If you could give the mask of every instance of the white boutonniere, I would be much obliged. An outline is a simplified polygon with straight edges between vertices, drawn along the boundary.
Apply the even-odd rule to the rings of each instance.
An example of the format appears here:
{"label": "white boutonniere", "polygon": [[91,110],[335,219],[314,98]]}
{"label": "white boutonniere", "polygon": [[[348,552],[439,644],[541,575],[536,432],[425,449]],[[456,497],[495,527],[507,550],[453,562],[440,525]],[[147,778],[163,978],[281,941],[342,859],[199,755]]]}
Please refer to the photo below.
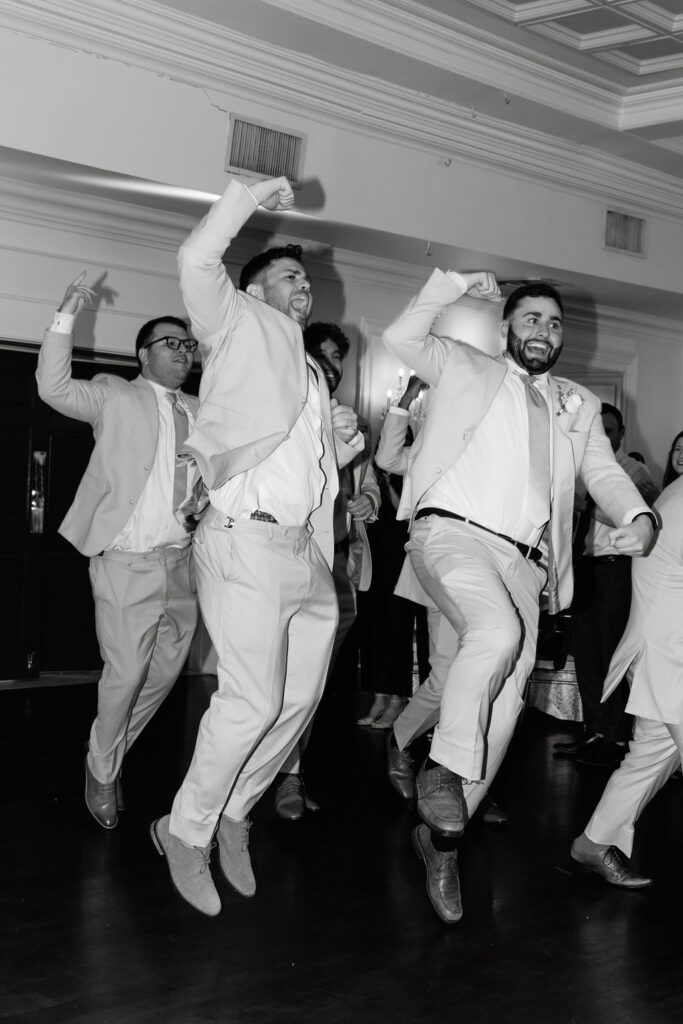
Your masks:
{"label": "white boutonniere", "polygon": [[558,397],[561,411],[572,415],[577,413],[583,404],[583,399],[575,387],[566,389],[559,389]]}

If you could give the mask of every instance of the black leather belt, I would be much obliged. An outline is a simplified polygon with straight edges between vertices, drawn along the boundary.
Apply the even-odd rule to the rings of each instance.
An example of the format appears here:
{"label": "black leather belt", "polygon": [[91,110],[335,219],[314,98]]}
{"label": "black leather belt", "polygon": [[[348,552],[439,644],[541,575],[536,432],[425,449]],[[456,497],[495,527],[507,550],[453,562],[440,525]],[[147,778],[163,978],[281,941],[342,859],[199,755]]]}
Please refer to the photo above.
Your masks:
{"label": "black leather belt", "polygon": [[487,532],[504,540],[514,546],[527,559],[538,562],[542,559],[542,552],[537,548],[515,540],[507,535],[494,531],[472,520],[450,511],[434,507],[426,507],[419,510],[415,517],[416,520],[432,515],[449,518],[468,523],[478,529]]}
{"label": "black leather belt", "polygon": [[616,554],[614,555],[595,556],[585,555],[583,557],[589,560],[593,563],[610,563],[626,561],[631,561],[632,559],[630,555]]}

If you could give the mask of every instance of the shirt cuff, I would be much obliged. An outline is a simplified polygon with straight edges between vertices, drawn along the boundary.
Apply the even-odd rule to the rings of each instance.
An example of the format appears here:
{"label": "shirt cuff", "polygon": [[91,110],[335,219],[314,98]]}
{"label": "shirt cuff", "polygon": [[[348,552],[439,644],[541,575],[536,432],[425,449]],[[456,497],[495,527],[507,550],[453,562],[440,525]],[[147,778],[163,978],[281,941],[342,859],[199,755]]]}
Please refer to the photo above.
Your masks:
{"label": "shirt cuff", "polygon": [[397,405],[393,405],[389,407],[388,413],[404,417],[410,417],[410,412],[402,408]]}
{"label": "shirt cuff", "polygon": [[463,294],[467,292],[468,288],[467,282],[465,280],[457,271],[449,270],[446,273],[449,278],[462,290]]}
{"label": "shirt cuff", "polygon": [[69,334],[73,333],[73,327],[75,319],[75,314],[71,314],[62,312],[56,312],[53,319],[50,331],[56,333],[62,333]]}
{"label": "shirt cuff", "polygon": [[653,525],[653,529],[657,529],[657,520],[656,516],[648,506],[642,506],[629,511],[624,517],[623,520],[622,525],[630,525],[639,515],[647,515]]}
{"label": "shirt cuff", "polygon": [[361,431],[357,431],[354,437],[348,442],[345,443],[353,449],[358,452],[363,451],[365,447],[365,436]]}

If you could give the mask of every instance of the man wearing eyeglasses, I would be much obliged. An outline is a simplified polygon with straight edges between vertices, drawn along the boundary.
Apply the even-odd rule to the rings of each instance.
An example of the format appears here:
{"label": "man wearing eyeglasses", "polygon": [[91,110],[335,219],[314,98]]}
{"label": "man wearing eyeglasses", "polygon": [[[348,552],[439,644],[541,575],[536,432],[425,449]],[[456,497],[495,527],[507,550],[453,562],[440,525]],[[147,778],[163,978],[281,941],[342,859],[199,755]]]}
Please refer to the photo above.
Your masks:
{"label": "man wearing eyeglasses", "polygon": [[168,694],[184,665],[196,623],[197,611],[190,543],[201,483],[195,469],[175,456],[195,422],[198,400],[180,390],[191,370],[197,344],[183,320],[174,316],[157,317],[143,325],[134,344],[141,372],[132,382],[112,374],[97,374],[91,381],[75,380],[71,374],[74,321],[80,309],[95,296],[93,290],[83,284],[84,272],[69,286],[41,348],[36,375],[40,397],[58,413],[93,424],[95,446],[73,502],[58,531],[89,559],[98,639],[104,665],[98,688],[97,714],[91,729],[85,767],[85,805],[104,829],[114,829],[123,803],[120,775],[124,755]]}

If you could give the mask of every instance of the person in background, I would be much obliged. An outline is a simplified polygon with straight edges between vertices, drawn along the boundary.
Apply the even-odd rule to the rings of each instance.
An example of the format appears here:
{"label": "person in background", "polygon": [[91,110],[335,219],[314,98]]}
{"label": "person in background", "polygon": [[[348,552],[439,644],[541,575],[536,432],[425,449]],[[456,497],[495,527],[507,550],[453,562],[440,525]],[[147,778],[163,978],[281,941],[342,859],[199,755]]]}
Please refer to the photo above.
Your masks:
{"label": "person in background", "polygon": [[[396,519],[403,482],[402,472],[399,468],[390,473],[378,469],[382,501],[378,519],[369,535],[373,552],[373,580],[370,588],[361,654],[362,677],[373,689],[373,701],[368,711],[357,721],[357,725],[389,730],[413,693],[414,636],[416,637],[420,683],[429,673],[426,609],[408,599],[393,593],[404,561],[408,532],[407,523]],[[408,384],[395,409],[404,418],[406,430],[403,441],[409,447],[414,437],[408,424],[410,406],[427,386],[417,377],[411,374]]]}
{"label": "person in background", "polygon": [[[341,469],[339,475],[339,488],[334,507],[334,558],[332,571],[339,611],[339,619],[327,676],[326,686],[333,672],[337,657],[355,619],[357,608],[357,591],[367,591],[372,577],[372,563],[366,525],[375,521],[380,503],[380,490],[368,455],[366,451]],[[300,764],[311,736],[312,721],[282,766],[274,797],[276,813],[285,820],[301,820],[307,811],[317,812],[320,808],[308,791]],[[318,322],[307,326],[303,333],[304,347],[323,372],[331,395],[336,391],[343,377],[343,361],[349,352],[349,341],[341,328],[334,324]]]}
{"label": "person in background", "polygon": [[663,488],[665,488],[677,479],[683,472],[683,431],[681,431],[675,437],[671,445],[667,459],[667,462],[663,479]]}
{"label": "person in background", "polygon": [[94,819],[105,829],[114,829],[124,804],[120,777],[124,756],[169,693],[184,665],[196,625],[197,605],[190,543],[201,483],[194,467],[176,457],[195,421],[198,400],[181,390],[191,370],[197,345],[182,318],[162,315],[142,325],[134,345],[141,372],[132,382],[111,374],[96,375],[90,382],[72,379],[73,320],[95,293],[83,284],[84,272],[69,287],[41,347],[36,374],[39,396],[61,414],[92,423],[96,443],[73,503],[58,531],[91,561],[89,570],[94,599],[97,636],[104,665],[98,685],[97,714],[91,728],[85,767],[85,802]]}
{"label": "person in background", "polygon": [[[577,742],[555,744],[556,756],[570,758],[583,765],[603,767],[616,764],[624,754],[631,732],[631,719],[623,712],[629,695],[626,680],[610,694],[609,700],[601,701],[603,684],[613,654],[626,626],[631,605],[631,557],[613,552],[609,540],[610,532],[614,525],[592,500],[584,498],[585,507],[579,518],[575,542],[580,548],[575,563],[575,589],[571,612],[574,664],[583,711],[584,733]],[[659,493],[646,467],[623,452],[621,445],[625,430],[623,416],[615,406],[604,402],[600,410],[603,426],[617,462],[630,478],[647,504],[651,505]]]}

